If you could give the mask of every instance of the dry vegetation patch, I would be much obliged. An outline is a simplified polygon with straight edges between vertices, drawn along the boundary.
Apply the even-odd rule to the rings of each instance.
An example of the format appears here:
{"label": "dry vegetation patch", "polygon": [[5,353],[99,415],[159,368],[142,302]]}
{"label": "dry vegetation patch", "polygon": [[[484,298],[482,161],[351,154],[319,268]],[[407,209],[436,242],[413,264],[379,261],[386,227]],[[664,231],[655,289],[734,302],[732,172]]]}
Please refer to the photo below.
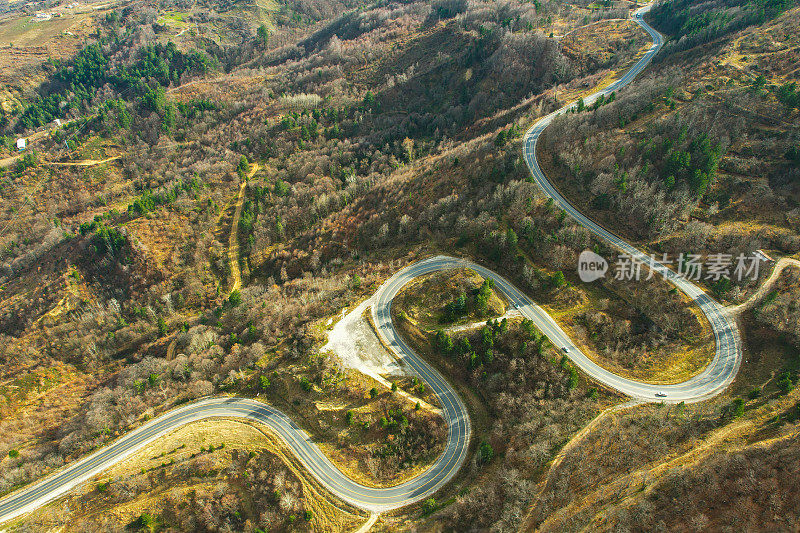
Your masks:
{"label": "dry vegetation patch", "polygon": [[[584,331],[586,341],[626,368],[636,368],[653,346],[674,348],[687,339],[659,340],[671,326],[701,337],[704,328],[679,299],[654,286],[637,294],[613,286],[591,294],[577,285],[571,273],[579,251],[601,245],[552,205],[528,179],[517,141],[529,120],[556,108],[565,90],[583,90],[636,56],[643,34],[631,35],[622,23],[608,22],[562,39],[546,37],[600,19],[627,15],[627,10],[543,2],[440,2],[359,6],[361,2],[278,5],[140,5],[96,20],[103,43],[81,55],[87,76],[73,77],[72,64],[48,74],[49,83],[62,75],[83,93],[54,82],[38,88],[43,96],[13,93],[28,115],[10,115],[2,127],[7,140],[26,133],[25,126],[85,115],[57,131],[41,130],[34,146],[42,161],[55,160],[68,140],[81,161],[123,156],[91,167],[43,165],[21,157],[0,174],[0,362],[6,379],[23,381],[34,409],[12,388],[2,424],[15,439],[2,444],[21,447],[17,460],[3,459],[3,490],[29,482],[179,402],[218,393],[266,397],[310,432],[340,465],[372,484],[387,485],[417,473],[440,453],[446,429],[439,417],[370,378],[347,371],[334,357],[320,356],[323,323],[367,297],[401,266],[427,253],[467,254],[502,273]],[[446,353],[432,346],[430,331],[446,306],[465,292],[466,321],[501,316],[505,305],[490,291],[486,316],[469,315],[481,281],[464,273],[459,282],[442,281],[451,296],[431,293],[417,303],[422,329],[396,317],[422,352],[449,376],[469,403],[477,429],[476,454],[457,483],[463,491],[430,519],[447,527],[515,529],[548,462],[582,425],[615,398],[595,389],[521,320],[513,319],[452,335],[467,350]],[[159,466],[112,484],[86,502],[86,529],[121,528],[152,501],[163,524],[185,529],[289,527],[288,515],[306,509],[299,481],[292,481],[294,500],[249,499],[247,488],[270,489],[282,467],[263,454],[250,459],[244,450],[259,444],[243,441],[235,457],[229,447]],[[242,287],[228,294],[230,235],[240,247]],[[239,224],[230,224],[245,171],[242,157],[262,167],[243,190]],[[158,488],[186,480],[182,465],[208,473],[170,496]],[[292,527],[343,528],[350,522],[306,523],[299,513]],[[430,399],[410,376],[396,383],[401,390]],[[263,8],[269,13],[268,38],[255,32],[262,19],[247,17]],[[629,326],[634,347],[612,336],[618,323]],[[698,97],[686,90],[674,98],[683,107]],[[631,122],[641,129],[661,107]],[[600,153],[613,148],[573,144]],[[64,524],[61,516],[34,524]],[[59,112],[60,99],[76,104]],[[104,517],[114,507],[123,518]]]}
{"label": "dry vegetation patch", "polygon": [[[797,516],[795,501],[796,473],[788,465],[794,456],[800,418],[797,388],[800,365],[794,338],[785,331],[773,329],[768,319],[761,318],[757,308],[744,314],[740,321],[744,342],[744,362],[733,386],[721,396],[700,404],[640,406],[607,415],[603,424],[595,424],[549,473],[540,501],[534,505],[525,527],[546,531],[591,529],[614,530],[624,527],[660,527],[699,530],[709,527],[724,529],[731,524],[747,523],[752,530],[791,529]],[[790,293],[796,285],[795,273],[790,269],[781,277],[782,289]],[[796,312],[791,311],[781,323],[793,323]],[[783,512],[762,514],[766,508]],[[753,522],[753,513],[762,518],[760,523]],[[774,305],[767,300],[761,306]]]}
{"label": "dry vegetation patch", "polygon": [[458,269],[452,271],[436,272],[416,279],[404,287],[397,296],[394,303],[405,312],[408,318],[425,330],[435,330],[443,327],[489,320],[503,315],[506,310],[506,303],[489,284],[484,285],[485,279],[470,269]]}
{"label": "dry vegetation patch", "polygon": [[183,427],[158,440],[89,482],[79,493],[60,500],[18,522],[17,527],[61,527],[63,531],[103,531],[148,525],[163,530],[209,529],[228,528],[251,530],[256,527],[264,529],[283,528],[313,531],[343,531],[353,528],[366,517],[363,513],[333,497],[313,480],[281,441],[257,425],[224,419],[195,422]]}

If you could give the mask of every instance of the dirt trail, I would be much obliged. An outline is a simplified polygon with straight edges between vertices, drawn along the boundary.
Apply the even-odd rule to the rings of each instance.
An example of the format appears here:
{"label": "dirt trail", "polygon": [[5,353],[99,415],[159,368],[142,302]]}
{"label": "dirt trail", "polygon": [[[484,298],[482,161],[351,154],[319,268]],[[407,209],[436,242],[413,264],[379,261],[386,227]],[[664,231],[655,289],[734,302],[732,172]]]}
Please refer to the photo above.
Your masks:
{"label": "dirt trail", "polygon": [[[466,331],[470,331],[484,327],[488,321],[477,321],[469,323],[445,327],[441,329],[447,333],[451,334]],[[511,319],[523,316],[517,309],[510,308],[507,312],[502,315],[490,320],[502,321],[504,319]]]}
{"label": "dirt trail", "polygon": [[174,358],[174,354],[177,342],[177,337],[172,340],[168,346],[166,354],[166,360],[170,361]]}
{"label": "dirt trail", "polygon": [[380,515],[377,513],[372,513],[366,522],[365,522],[353,533],[367,533],[374,525],[377,521]]}
{"label": "dirt trail", "polygon": [[782,441],[790,441],[798,438],[797,430],[787,434],[753,443],[748,442],[744,435],[750,435],[758,427],[774,416],[774,409],[764,409],[762,415],[753,419],[739,419],[715,430],[690,449],[666,456],[661,461],[657,460],[646,464],[606,483],[601,484],[587,494],[575,499],[540,524],[537,531],[549,531],[563,529],[570,516],[575,516],[584,509],[597,509],[594,519],[588,522],[584,530],[591,530],[592,525],[602,519],[607,506],[610,502],[609,495],[618,495],[619,501],[615,505],[620,508],[624,507],[648,494],[658,486],[658,482],[670,473],[693,468],[721,453],[735,455],[753,447],[763,447]]}
{"label": "dirt trail", "polygon": [[[610,415],[639,405],[641,402],[635,400],[632,400],[610,407],[604,410],[573,436],[561,449],[551,462],[546,475],[543,480],[539,482],[538,496],[533,500],[535,501],[540,498],[550,484],[552,477],[568,453],[581,443],[587,435]],[[531,507],[527,517],[523,520],[519,531],[531,531],[535,528],[532,522],[535,505]]]}
{"label": "dirt trail", "polygon": [[752,308],[755,304],[765,297],[782,272],[786,267],[793,266],[800,268],[800,260],[789,258],[781,258],[776,264],[770,276],[748,300],[741,304],[727,307],[729,313],[734,316],[740,314],[748,309]]}
{"label": "dirt trail", "polygon": [[[413,375],[413,371],[393,355],[393,351],[383,345],[374,330],[374,326],[369,319],[369,307],[374,304],[374,299],[370,298],[362,302],[348,313],[343,309],[340,319],[327,334],[328,339],[321,352],[333,352],[345,367],[354,369],[375,380],[387,389],[391,389],[392,381],[383,376],[402,376]],[[413,403],[419,403],[421,408],[441,416],[441,409],[406,391],[398,389],[395,393]]]}
{"label": "dirt trail", "polygon": [[92,166],[105,163],[116,160],[121,158],[121,155],[115,156],[100,160],[90,159],[77,161],[59,162],[44,162],[43,164],[47,165],[70,166],[82,166],[80,167]]}
{"label": "dirt trail", "polygon": [[20,159],[21,155],[17,154],[19,155],[16,155],[0,159],[0,168],[2,168],[10,166],[16,162]]}
{"label": "dirt trail", "polygon": [[239,249],[238,227],[243,207],[245,188],[246,190],[247,180],[253,177],[260,167],[258,163],[253,163],[250,171],[247,176],[247,179],[242,181],[240,185],[239,191],[232,220],[228,243],[228,256],[232,280],[230,291],[239,290],[242,284],[240,264]]}
{"label": "dirt trail", "polygon": [[[25,138],[27,141],[27,150],[32,150],[32,144],[39,139],[57,129],[66,127],[68,125],[80,119],[73,119],[62,123],[60,126],[51,127],[47,129],[33,133]],[[22,152],[0,160],[0,168],[9,166],[21,158],[23,154]]]}

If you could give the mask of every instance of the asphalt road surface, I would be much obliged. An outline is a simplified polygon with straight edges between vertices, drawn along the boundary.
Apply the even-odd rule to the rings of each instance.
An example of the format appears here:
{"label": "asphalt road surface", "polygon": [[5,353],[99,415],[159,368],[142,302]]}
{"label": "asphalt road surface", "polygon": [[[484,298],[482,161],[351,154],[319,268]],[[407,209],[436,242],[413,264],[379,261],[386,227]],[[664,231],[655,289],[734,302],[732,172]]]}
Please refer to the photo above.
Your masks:
{"label": "asphalt road surface", "polygon": [[[709,320],[716,336],[716,354],[712,363],[699,375],[683,383],[674,385],[651,385],[619,377],[594,363],[579,350],[551,317],[503,277],[479,265],[456,258],[440,256],[417,262],[399,271],[379,288],[371,313],[381,340],[418,373],[439,400],[449,430],[445,451],[428,470],[412,480],[390,488],[370,488],[354,482],[337,469],[304,431],[277,409],[257,401],[244,398],[210,398],[183,406],[158,417],[87,457],[0,501],[0,523],[22,515],[65,493],[158,438],[189,422],[216,417],[238,417],[265,424],[284,440],[311,474],[333,493],[353,505],[376,512],[397,508],[429,497],[450,480],[458,471],[467,455],[471,436],[470,420],[463,402],[444,377],[422,359],[403,341],[391,322],[391,305],[394,297],[402,287],[415,278],[434,271],[462,267],[470,268],[487,278],[494,279],[496,287],[559,348],[567,348],[570,359],[589,376],[632,397],[650,401],[686,402],[699,401],[722,391],[734,378],[741,360],[741,348],[737,327],[721,306],[696,286],[585,217],[566,201],[548,181],[540,169],[535,156],[538,136],[557,115],[568,110],[572,104],[538,121],[526,134],[524,140],[524,157],[537,183],[571,216],[595,234],[654,269],[694,300]],[[653,46],[619,81],[583,100],[589,105],[599,97],[623,88],[647,65],[663,43],[662,37],[642,20],[643,8],[634,14],[634,18],[653,38]],[[656,397],[656,393],[664,393],[667,397]]]}
{"label": "asphalt road surface", "polygon": [[[558,116],[577,106],[573,102],[541,119],[526,132],[523,142],[525,160],[539,186],[570,216],[583,226],[622,252],[661,275],[695,302],[709,321],[715,335],[716,351],[713,361],[702,373],[685,382],[672,385],[650,385],[620,377],[598,366],[577,349],[561,331],[551,328],[553,333],[552,342],[569,349],[569,356],[577,366],[597,380],[632,397],[649,400],[657,399],[672,402],[691,402],[703,400],[724,390],[734,379],[741,363],[742,355],[741,342],[736,323],[722,306],[691,281],[679,276],[672,270],[649,255],[637,249],[585,216],[569,203],[547,179],[541,169],[536,157],[537,140],[546,127]],[[621,78],[606,88],[583,99],[587,106],[593,104],[601,95],[606,96],[626,86],[646,67],[663,44],[663,37],[643,21],[643,14],[651,8],[647,5],[634,13],[634,21],[649,33],[653,40],[653,44],[641,59]],[[538,310],[542,321],[553,322],[542,311]],[[660,392],[666,396],[656,398]]]}

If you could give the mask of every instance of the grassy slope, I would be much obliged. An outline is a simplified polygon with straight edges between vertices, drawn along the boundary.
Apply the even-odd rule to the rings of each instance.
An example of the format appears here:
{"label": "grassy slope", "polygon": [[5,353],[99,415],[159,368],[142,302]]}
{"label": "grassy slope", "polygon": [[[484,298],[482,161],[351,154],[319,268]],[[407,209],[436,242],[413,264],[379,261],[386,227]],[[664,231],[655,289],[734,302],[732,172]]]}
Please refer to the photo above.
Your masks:
{"label": "grassy slope", "polygon": [[[162,225],[158,218],[154,220],[147,218],[137,220],[136,224],[131,224],[130,230],[135,231],[138,239],[146,244],[156,258],[154,269],[161,271],[169,268],[169,262],[163,259],[175,256],[180,251],[175,245],[176,241],[183,241],[192,238],[181,231],[189,225],[189,221],[181,219],[181,217],[171,217],[169,230]],[[225,95],[230,101],[236,98],[230,94]],[[309,413],[316,413],[312,416],[319,416],[316,411],[310,409]],[[297,369],[302,373],[307,369]],[[84,177],[82,174],[76,178]],[[341,412],[336,414],[341,417]],[[297,394],[298,399],[301,394]]]}
{"label": "grassy slope", "polygon": [[[800,362],[793,339],[797,317],[784,302],[764,310],[771,317],[758,320],[756,315],[765,304],[757,304],[754,311],[745,311],[739,320],[745,345],[745,360],[734,384],[720,397],[698,405],[684,407],[640,407],[613,414],[590,431],[566,458],[547,475],[552,483],[543,489],[540,503],[535,504],[522,529],[553,531],[588,529],[608,531],[632,528],[700,531],[732,529],[763,530],[790,530],[797,527],[798,472],[784,467],[797,460],[799,390],[783,395],[776,386],[785,369],[796,377]],[[786,58],[796,55],[796,48],[785,41],[796,39],[797,8],[774,21],[738,33],[711,48],[713,54],[688,72],[692,85],[706,87],[721,104],[731,97],[729,87],[748,85],[757,73],[768,72],[769,83],[783,83],[798,75]],[[780,213],[750,210],[744,201],[734,200],[731,206],[708,220],[723,234],[734,224],[737,232],[785,232],[787,219]],[[790,133],[794,130],[782,116],[764,116],[759,113],[780,111],[768,93],[762,93],[763,103],[757,99],[744,108],[733,103],[734,112],[749,116],[751,130]],[[732,175],[724,166],[712,191],[723,190],[734,182],[764,183],[764,175]],[[779,294],[790,299],[796,288],[796,275],[785,274],[776,286]],[[667,110],[662,109],[626,127],[635,132]],[[741,418],[729,415],[733,399],[744,399],[744,412]],[[771,170],[784,164],[781,159],[767,157],[762,164]],[[678,106],[692,105],[693,98],[687,93],[678,93]],[[747,141],[733,145],[733,158],[747,150]],[[769,325],[775,312],[781,317],[778,332]],[[755,388],[761,391],[757,398],[749,395]],[[783,189],[791,199],[796,191]]]}
{"label": "grassy slope", "polygon": [[[262,428],[240,421],[201,421],[178,429],[117,465],[74,493],[16,522],[15,527],[47,528],[54,526],[53,517],[61,513],[71,513],[73,520],[61,531],[85,531],[99,523],[105,528],[121,527],[133,523],[145,513],[155,517],[160,528],[181,528],[170,516],[169,505],[174,504],[176,498],[189,499],[223,488],[239,500],[232,504],[239,508],[241,523],[231,525],[238,530],[247,523],[257,526],[287,528],[290,515],[295,515],[294,531],[345,530],[355,528],[367,518],[364,513],[334,498],[310,476],[281,441]],[[240,473],[233,473],[227,465],[240,463],[243,454],[249,454],[249,461],[256,461],[263,454],[272,458],[253,481],[268,487],[273,476],[285,476],[286,487],[296,487],[284,491],[298,495],[292,507],[286,507],[277,498],[262,508],[258,492],[248,493],[247,485],[252,482]],[[301,520],[302,510],[309,510],[314,514],[311,521]],[[124,494],[133,488],[134,498],[126,498]],[[152,489],[141,493],[142,488]]]}
{"label": "grassy slope", "polygon": [[[479,313],[475,306],[475,295],[484,280],[481,276],[467,269],[461,269],[456,271],[431,274],[418,279],[405,287],[397,297],[396,304],[418,326],[428,331],[489,320],[504,315],[507,306],[493,289],[487,304],[486,313]],[[466,296],[466,312],[457,316],[448,316],[447,305],[456,301],[462,293]]]}

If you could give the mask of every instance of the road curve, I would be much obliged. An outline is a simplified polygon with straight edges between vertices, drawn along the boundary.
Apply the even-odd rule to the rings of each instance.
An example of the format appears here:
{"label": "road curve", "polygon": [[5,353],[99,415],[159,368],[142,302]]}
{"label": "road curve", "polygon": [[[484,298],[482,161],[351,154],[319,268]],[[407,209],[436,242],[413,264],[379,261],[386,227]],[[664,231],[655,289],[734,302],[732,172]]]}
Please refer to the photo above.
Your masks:
{"label": "road curve", "polygon": [[[663,392],[667,396],[659,399],[670,402],[696,402],[718,394],[732,382],[738,371],[742,357],[741,341],[736,323],[722,306],[691,281],[679,276],[672,270],[649,255],[637,249],[584,215],[565,199],[546,177],[540,168],[536,155],[537,141],[544,130],[557,116],[575,108],[577,104],[573,102],[537,121],[526,133],[523,140],[523,151],[525,160],[536,182],[553,201],[581,225],[622,252],[661,275],[695,302],[708,320],[714,333],[716,346],[715,357],[703,372],[687,381],[671,385],[651,385],[620,377],[595,364],[564,337],[559,339],[570,349],[569,356],[577,366],[597,380],[617,390],[635,398],[654,400],[656,393]],[[653,43],[643,57],[619,79],[604,89],[584,98],[585,105],[591,105],[601,96],[607,96],[629,84],[650,62],[664,43],[663,37],[643,20],[643,15],[651,8],[649,3],[635,12],[632,19],[653,38]]]}
{"label": "road curve", "polygon": [[[439,270],[467,267],[494,281],[497,289],[559,347],[568,347],[571,360],[586,373],[601,382],[635,398],[656,401],[655,393],[662,390],[668,394],[666,401],[698,401],[720,392],[730,383],[739,367],[741,354],[738,331],[722,307],[695,285],[685,280],[585,217],[567,202],[546,179],[535,158],[536,142],[540,134],[556,115],[571,108],[567,106],[539,120],[526,134],[524,140],[525,159],[539,185],[568,213],[584,226],[613,245],[655,269],[694,300],[709,319],[716,337],[717,351],[714,360],[703,373],[682,384],[657,386],[621,378],[595,364],[578,349],[551,317],[503,277],[477,264],[451,257],[438,256],[409,265],[395,274],[378,289],[372,309],[372,317],[381,340],[394,351],[395,355],[416,371],[438,398],[449,430],[445,449],[429,469],[414,479],[394,487],[382,488],[366,487],[350,479],[337,469],[305,432],[279,410],[252,399],[221,397],[206,399],[186,405],[159,416],[107,446],[35,484],[0,501],[0,523],[20,516],[67,492],[160,437],[190,422],[217,417],[236,417],[262,423],[271,428],[293,451],[299,460],[320,483],[340,498],[358,507],[377,513],[404,506],[428,497],[438,490],[456,474],[466,457],[471,436],[471,426],[467,411],[461,399],[444,378],[409,347],[395,329],[391,320],[391,304],[398,291],[416,277]],[[608,94],[625,86],[648,64],[663,42],[661,36],[641,20],[645,8],[635,13],[634,18],[654,39],[653,47],[622,78],[607,88],[585,99],[590,104],[601,94]]]}
{"label": "road curve", "polygon": [[98,451],[76,462],[59,472],[0,502],[0,523],[30,511],[64,494],[135,452],[141,450],[154,440],[188,423],[209,418],[231,417],[251,420],[266,425],[286,443],[305,467],[328,489],[342,499],[360,508],[378,512],[400,507],[425,498],[437,490],[454,475],[466,454],[469,442],[469,424],[466,418],[460,423],[454,419],[446,450],[426,472],[410,481],[390,488],[374,488],[361,485],[345,476],[324,454],[306,433],[282,412],[264,403],[247,398],[215,397],[188,404],[156,418]]}

